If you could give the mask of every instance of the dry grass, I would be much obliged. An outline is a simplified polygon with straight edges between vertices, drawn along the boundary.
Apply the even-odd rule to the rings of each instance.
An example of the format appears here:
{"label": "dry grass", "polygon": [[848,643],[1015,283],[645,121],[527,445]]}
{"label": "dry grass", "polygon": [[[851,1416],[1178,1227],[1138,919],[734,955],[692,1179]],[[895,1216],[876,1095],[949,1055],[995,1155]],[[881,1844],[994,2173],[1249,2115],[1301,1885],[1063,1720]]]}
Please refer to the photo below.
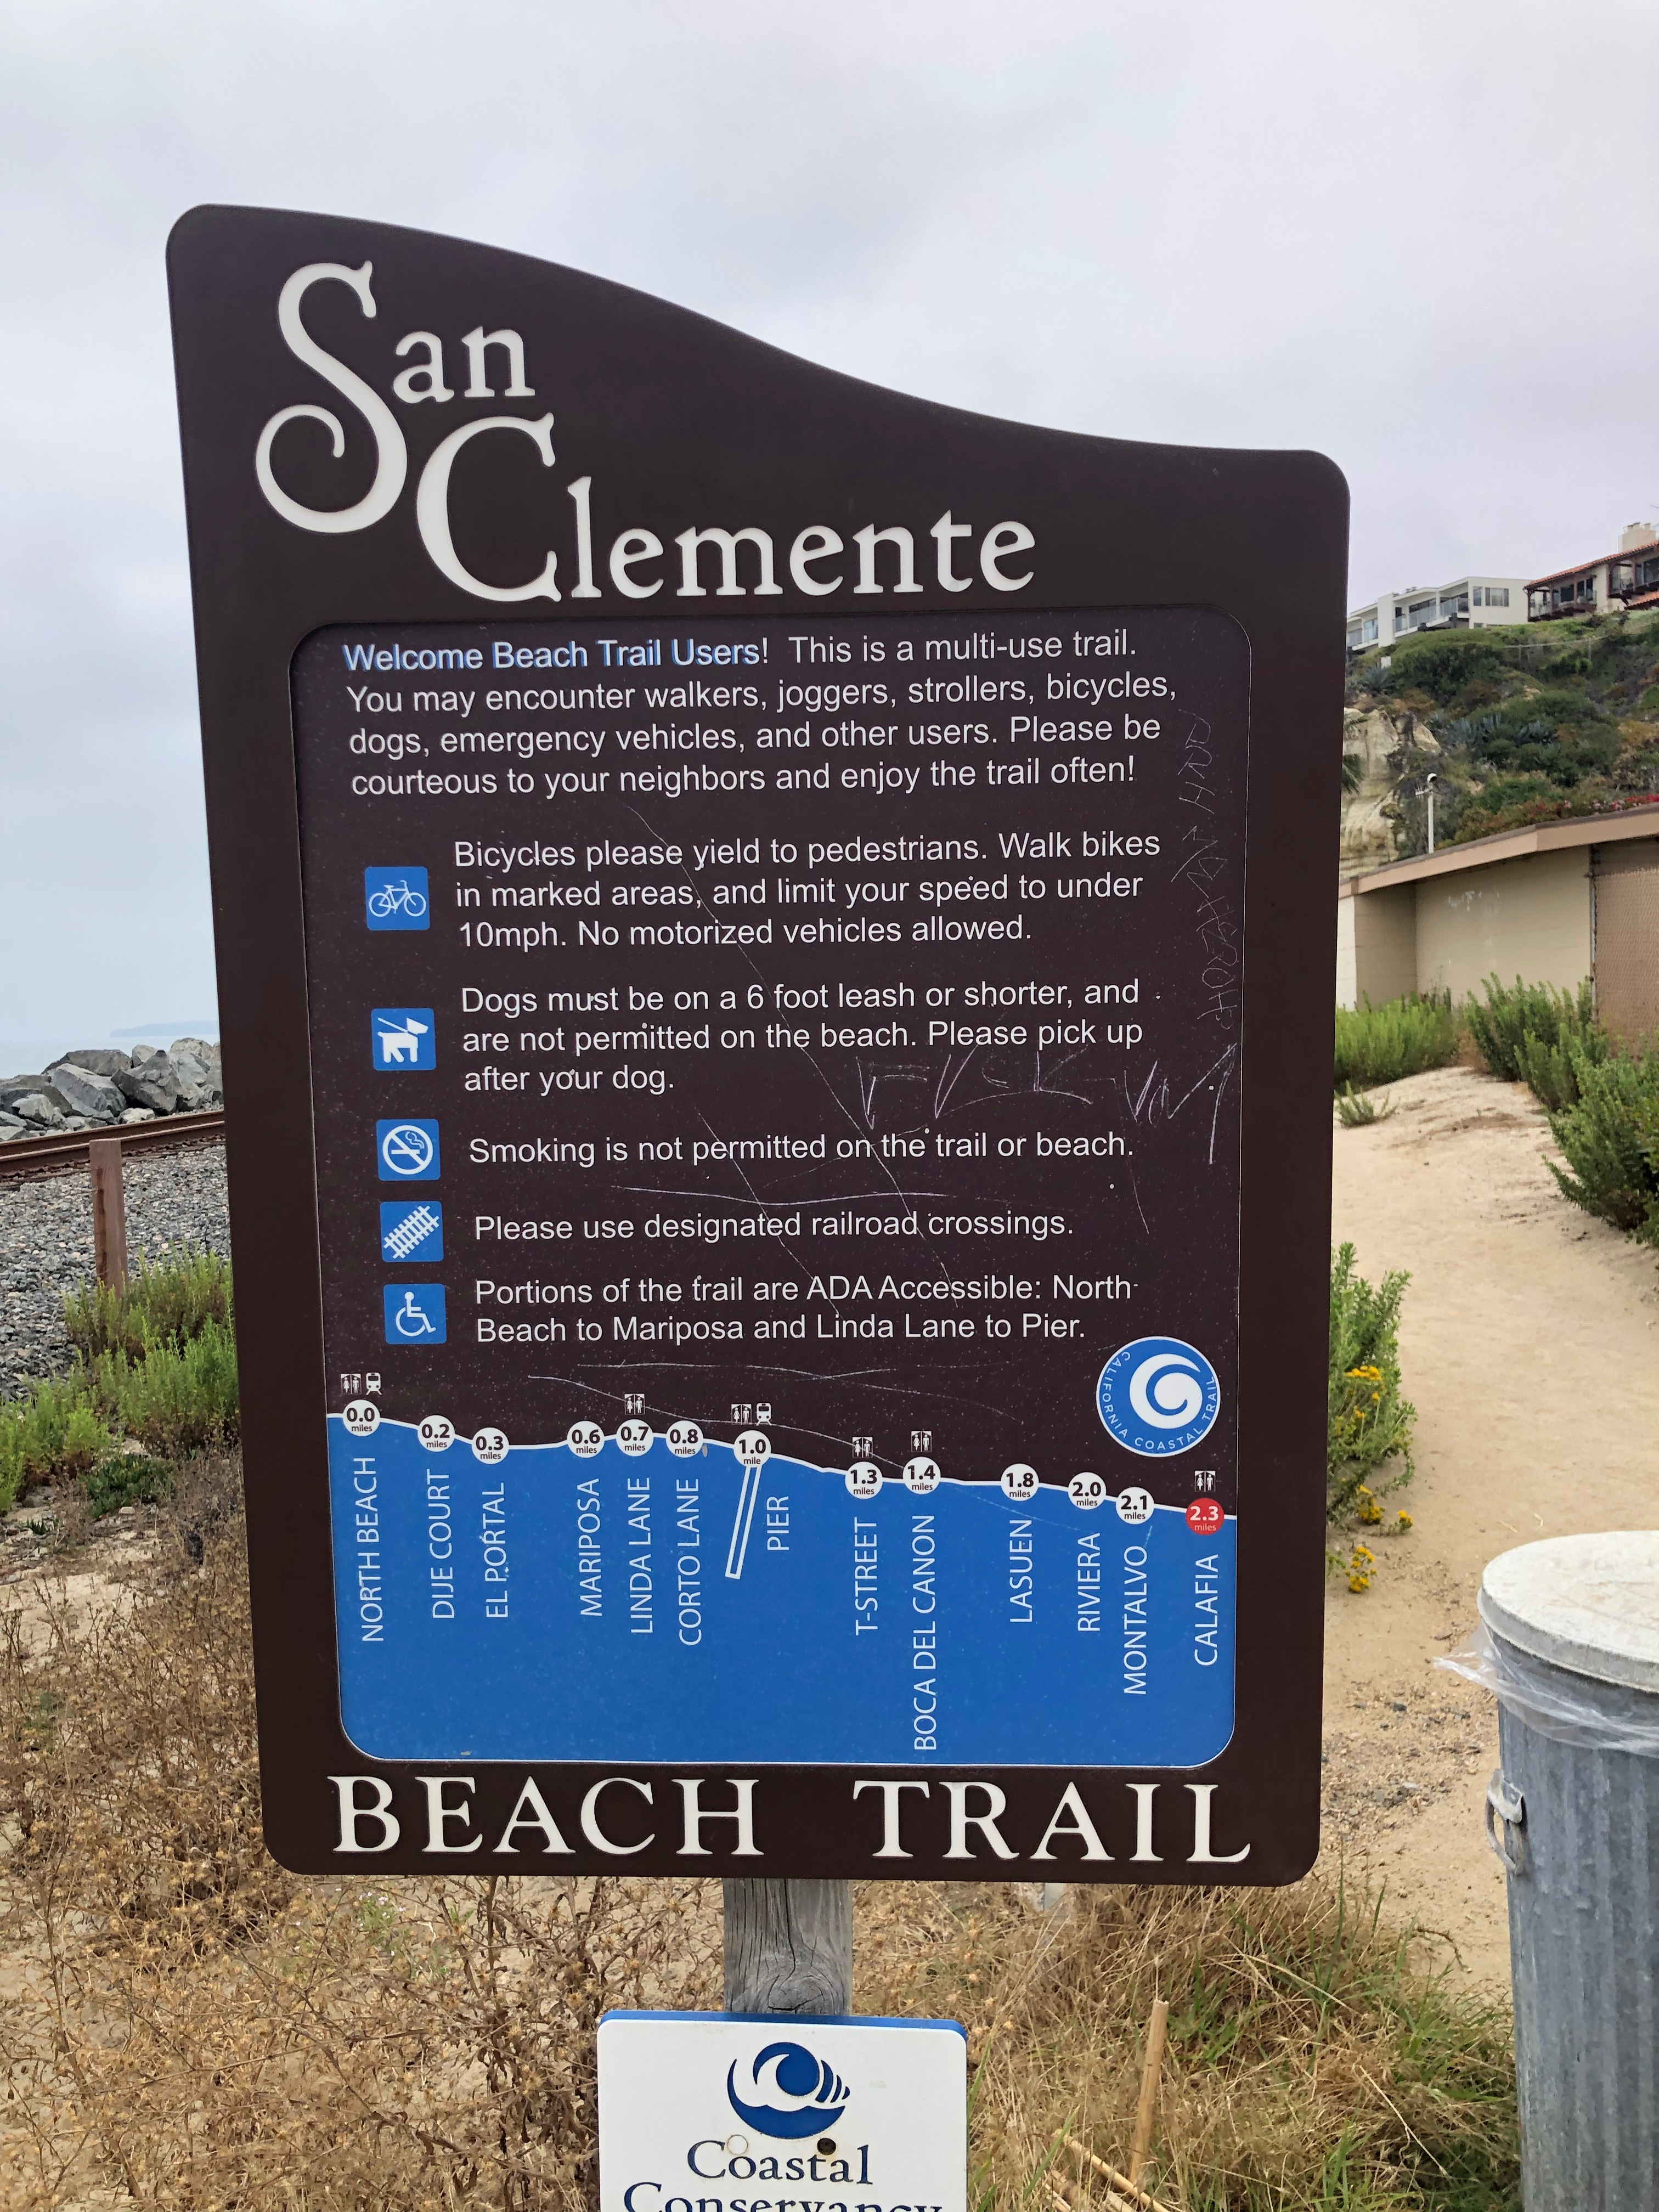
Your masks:
{"label": "dry grass", "polygon": [[1159,1994],[1171,2004],[1154,2183],[1160,2198],[1187,2208],[1420,2205],[1468,2208],[1517,2204],[1514,2085],[1506,2020],[1479,2000],[1454,1997],[1413,1956],[1411,1942],[1337,1884],[1316,1878],[1285,1893],[1075,1888],[1058,1923],[1014,1887],[965,1891],[932,1886],[867,1893],[860,1916],[866,1963],[860,1995],[866,2008],[954,2016],[970,2025],[977,2170],[971,2199],[982,2211],[1030,2202],[1049,2212],[1045,2172],[1077,2177],[1059,2142],[1069,2131],[1120,2170],[1128,2164],[1146,2021]]}
{"label": "dry grass", "polygon": [[[594,2203],[592,2029],[609,2006],[719,2003],[719,1889],[712,1881],[298,1879],[276,1868],[260,1847],[246,1599],[233,1462],[197,1462],[155,1519],[160,1543],[133,1604],[70,1611],[49,1585],[28,1626],[14,1612],[0,1649],[0,2203],[18,2208],[114,2205],[258,2212],[453,2212],[477,2206],[548,2212]],[[1054,2208],[1047,2174],[1067,2126],[1121,2166],[1133,2111],[1140,2024],[1160,1991],[1173,2006],[1160,2134],[1159,2195],[1181,2207],[1503,2206],[1514,2202],[1514,2093],[1504,2022],[1426,1978],[1396,1936],[1319,1882],[1283,1894],[1077,1890],[1064,1913],[1039,1913],[1018,1887],[869,1884],[859,1895],[860,2009],[960,2017],[972,2027],[975,2206]]]}

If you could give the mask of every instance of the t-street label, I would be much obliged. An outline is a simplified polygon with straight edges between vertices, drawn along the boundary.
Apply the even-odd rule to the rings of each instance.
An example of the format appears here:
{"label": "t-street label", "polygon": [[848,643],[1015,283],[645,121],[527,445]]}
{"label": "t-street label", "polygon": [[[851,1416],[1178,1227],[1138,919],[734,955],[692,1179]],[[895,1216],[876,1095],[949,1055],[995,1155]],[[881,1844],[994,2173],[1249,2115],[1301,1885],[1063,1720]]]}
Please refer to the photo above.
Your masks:
{"label": "t-street label", "polygon": [[[611,285],[453,241],[319,218],[204,209],[174,234],[173,270],[225,1024],[267,1837],[290,1865],[682,1866],[803,1875],[1065,1869],[1078,1878],[1285,1881],[1316,1850],[1329,950],[1321,890],[1334,799],[1345,499],[1316,457],[1195,453],[1067,437],[962,416],[849,382]],[[238,1048],[279,1076],[237,1100]]]}

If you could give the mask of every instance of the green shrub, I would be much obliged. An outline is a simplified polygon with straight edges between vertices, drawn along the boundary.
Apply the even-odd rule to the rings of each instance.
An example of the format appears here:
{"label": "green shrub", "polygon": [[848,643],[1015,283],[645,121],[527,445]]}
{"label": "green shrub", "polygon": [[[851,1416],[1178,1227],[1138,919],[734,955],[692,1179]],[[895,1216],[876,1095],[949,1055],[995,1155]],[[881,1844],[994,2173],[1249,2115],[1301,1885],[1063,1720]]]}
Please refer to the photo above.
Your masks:
{"label": "green shrub", "polygon": [[1367,1127],[1391,1116],[1395,1108],[1387,1095],[1358,1091],[1350,1085],[1346,1085],[1335,1095],[1335,1108],[1340,1125],[1347,1128]]}
{"label": "green shrub", "polygon": [[170,1495],[174,1485],[171,1468],[164,1462],[147,1455],[115,1452],[107,1456],[82,1479],[92,1517],[100,1519],[129,1504],[154,1504]]}
{"label": "green shrub", "polygon": [[143,1443],[146,1449],[173,1459],[211,1445],[235,1443],[240,1433],[237,1366],[234,1332],[210,1320],[183,1346],[154,1344],[144,1357],[135,1361],[119,1348],[103,1353],[85,1370],[88,1394],[111,1425]]}
{"label": "green shrub", "polygon": [[[1517,975],[1513,988],[1502,985],[1495,973],[1486,980],[1484,1003],[1471,997],[1464,1007],[1464,1016],[1477,1048],[1490,1073],[1514,1081],[1525,1081],[1528,1037],[1552,1051],[1571,1040],[1605,1057],[1606,1047],[1595,1019],[1593,986],[1588,978],[1581,981],[1575,994],[1547,985],[1524,985]],[[1598,1046],[1589,1043],[1593,1032],[1601,1042]]]}
{"label": "green shrub", "polygon": [[1552,1131],[1569,1164],[1566,1172],[1549,1164],[1563,1192],[1578,1206],[1619,1228],[1659,1243],[1659,1053],[1592,1060],[1581,1054],[1577,1060],[1577,1101],[1551,1118]]}
{"label": "green shrub", "polygon": [[1374,1007],[1368,1000],[1358,1009],[1337,1008],[1335,1015],[1334,1085],[1338,1091],[1385,1084],[1449,1062],[1457,1049],[1460,1025],[1447,994],[1412,995]]}
{"label": "green shrub", "polygon": [[10,1404],[0,1405],[0,1511],[11,1506],[25,1486],[26,1472],[21,1419],[17,1408]]}
{"label": "green shrub", "polygon": [[1599,1024],[1593,1022],[1577,1033],[1564,1030],[1559,1042],[1552,1045],[1530,1030],[1524,1036],[1518,1058],[1521,1077],[1547,1111],[1556,1115],[1577,1103],[1581,1094],[1581,1067],[1604,1064],[1612,1054],[1612,1040]]}
{"label": "green shrub", "polygon": [[1470,681],[1498,679],[1515,672],[1515,654],[1506,641],[1501,644],[1483,631],[1465,630],[1427,636],[1395,645],[1381,689],[1396,691],[1423,691],[1439,706],[1448,706]]}
{"label": "green shrub", "polygon": [[1488,809],[1484,803],[1496,786],[1472,797],[1458,812],[1455,830],[1443,842],[1456,846],[1480,838],[1559,821],[1587,817],[1596,810],[1587,797],[1555,793],[1544,778],[1510,780],[1516,785],[1534,781],[1542,787],[1534,794]]}
{"label": "green shrub", "polygon": [[[1346,1243],[1331,1258],[1328,1427],[1327,1516],[1334,1522],[1355,1513],[1363,1489],[1376,1496],[1405,1484],[1414,1472],[1411,1448],[1416,1409],[1401,1395],[1397,1336],[1400,1308],[1409,1276],[1391,1271],[1376,1290],[1353,1273],[1354,1247]],[[1379,1483],[1377,1472],[1391,1459],[1400,1462],[1391,1479]]]}
{"label": "green shrub", "polygon": [[234,1317],[230,1262],[212,1251],[188,1247],[181,1258],[156,1265],[141,1261],[126,1285],[119,1288],[96,1283],[64,1298],[65,1323],[72,1343],[87,1360],[109,1350],[121,1349],[131,1358],[142,1358],[149,1345],[165,1343],[180,1346],[199,1334],[210,1321],[231,1327]]}
{"label": "green shrub", "polygon": [[1431,718],[1435,736],[1446,753],[1462,757],[1471,767],[1489,769],[1505,780],[1525,775],[1544,777],[1553,787],[1571,788],[1587,776],[1607,770],[1617,757],[1620,743],[1617,729],[1602,704],[1584,691],[1558,690],[1513,695],[1495,706],[1459,717],[1442,715]]}
{"label": "green shrub", "polygon": [[[29,1483],[79,1479],[92,1496],[114,1496],[116,1461],[129,1468],[149,1463],[116,1453],[117,1437],[131,1438],[160,1459],[173,1458],[239,1439],[240,1414],[229,1265],[210,1253],[190,1252],[179,1263],[140,1268],[125,1292],[95,1286],[65,1301],[66,1316],[78,1352],[70,1372],[38,1382],[19,1400],[0,1404],[0,1510],[4,1510]],[[131,1472],[120,1478],[130,1484],[150,1479]]]}

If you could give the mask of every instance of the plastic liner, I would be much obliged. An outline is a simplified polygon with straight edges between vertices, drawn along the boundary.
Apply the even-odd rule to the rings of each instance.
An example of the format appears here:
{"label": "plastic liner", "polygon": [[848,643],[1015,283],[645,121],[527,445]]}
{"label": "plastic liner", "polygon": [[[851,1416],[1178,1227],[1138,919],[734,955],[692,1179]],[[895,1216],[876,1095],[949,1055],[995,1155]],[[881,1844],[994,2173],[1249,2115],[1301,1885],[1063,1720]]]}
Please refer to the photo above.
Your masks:
{"label": "plastic liner", "polygon": [[1589,1749],[1659,1758],[1659,1694],[1633,1686],[1571,1674],[1493,1638],[1483,1623],[1453,1652],[1431,1662],[1494,1693],[1500,1704],[1530,1729],[1555,1740]]}

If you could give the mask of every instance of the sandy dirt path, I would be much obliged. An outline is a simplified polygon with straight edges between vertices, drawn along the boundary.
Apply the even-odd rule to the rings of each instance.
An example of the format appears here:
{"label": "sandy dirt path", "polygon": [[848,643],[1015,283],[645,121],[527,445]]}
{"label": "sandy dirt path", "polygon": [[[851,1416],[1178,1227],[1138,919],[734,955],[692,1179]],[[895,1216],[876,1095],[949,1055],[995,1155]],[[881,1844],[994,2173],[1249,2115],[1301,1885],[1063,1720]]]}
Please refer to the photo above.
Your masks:
{"label": "sandy dirt path", "polygon": [[1528,1091],[1462,1068],[1450,1067],[1394,1086],[1395,1115],[1370,1127],[1335,1133],[1332,1241],[1354,1243],[1359,1272],[1374,1283],[1392,1267],[1410,1271],[1400,1340],[1405,1390],[1418,1408],[1415,1481],[1384,1504],[1414,1516],[1410,1534],[1371,1543],[1379,1560],[1370,1590],[1358,1597],[1334,1581],[1327,1601],[1326,1842],[1364,1857],[1386,1884],[1394,1910],[1451,1939],[1459,1977],[1508,1984],[1508,1944],[1503,1875],[1482,1835],[1482,1798],[1498,1753],[1495,1710],[1487,1695],[1431,1667],[1476,1621],[1475,1596],[1485,1563],[1505,1549],[1543,1535],[1659,1525],[1659,1268],[1655,1254],[1594,1220],[1561,1196],[1545,1164],[1553,1152],[1547,1121]]}

